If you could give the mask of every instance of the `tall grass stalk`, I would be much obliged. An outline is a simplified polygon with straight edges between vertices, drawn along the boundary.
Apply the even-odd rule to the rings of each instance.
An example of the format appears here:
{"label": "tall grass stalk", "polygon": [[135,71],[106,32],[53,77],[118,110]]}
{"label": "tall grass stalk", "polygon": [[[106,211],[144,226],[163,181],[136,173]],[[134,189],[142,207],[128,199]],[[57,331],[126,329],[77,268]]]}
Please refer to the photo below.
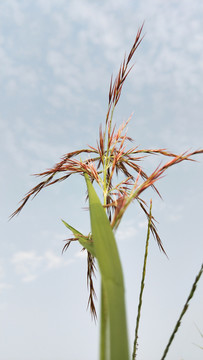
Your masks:
{"label": "tall grass stalk", "polygon": [[149,242],[150,234],[150,230],[152,206],[152,201],[150,201],[150,206],[149,215],[148,226],[146,242],[145,249],[144,260],[143,265],[142,278],[141,282],[139,299],[137,315],[135,333],[135,337],[133,347],[132,360],[135,360],[136,358],[137,349],[138,343],[138,333],[140,320],[141,314],[142,305],[143,293],[145,284],[146,270],[147,261],[148,253]]}

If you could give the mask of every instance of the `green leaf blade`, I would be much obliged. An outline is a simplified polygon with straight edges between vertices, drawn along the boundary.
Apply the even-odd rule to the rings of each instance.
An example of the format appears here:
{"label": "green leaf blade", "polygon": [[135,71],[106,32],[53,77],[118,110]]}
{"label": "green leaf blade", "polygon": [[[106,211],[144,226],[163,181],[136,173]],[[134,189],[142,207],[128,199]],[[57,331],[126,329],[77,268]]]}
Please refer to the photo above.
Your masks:
{"label": "green leaf blade", "polygon": [[86,237],[81,233],[73,227],[63,220],[62,221],[67,228],[71,231],[78,240],[83,247],[88,251],[95,257],[96,257],[96,255],[93,243],[89,240],[87,240],[87,237]]}
{"label": "green leaf blade", "polygon": [[90,215],[93,240],[94,247],[102,278],[102,282],[107,300],[107,312],[109,320],[110,334],[110,360],[129,360],[127,328],[125,307],[123,274],[120,260],[113,232],[104,209],[87,175],[85,175],[89,195]]}

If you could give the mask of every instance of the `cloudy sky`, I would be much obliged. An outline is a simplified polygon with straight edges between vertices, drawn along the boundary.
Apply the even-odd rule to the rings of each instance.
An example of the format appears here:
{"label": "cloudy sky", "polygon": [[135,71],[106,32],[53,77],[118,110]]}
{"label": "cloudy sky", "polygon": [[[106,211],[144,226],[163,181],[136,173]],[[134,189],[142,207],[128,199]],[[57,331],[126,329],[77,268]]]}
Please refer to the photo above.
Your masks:
{"label": "cloudy sky", "polygon": [[[8,222],[8,218],[26,192],[38,182],[32,175],[55,164],[63,154],[96,143],[100,123],[104,122],[108,103],[108,92],[111,74],[115,75],[124,56],[131,48],[139,26],[145,21],[144,31],[145,37],[134,58],[135,65],[123,89],[122,98],[115,114],[115,120],[118,124],[134,113],[127,132],[135,139],[135,144],[143,148],[166,148],[176,152],[203,148],[203,22],[203,3],[198,0],[145,0],[111,0],[105,1],[77,0],[7,0],[0,3],[0,144],[1,170],[0,183],[1,199],[0,220],[1,224],[0,261],[0,358],[6,360],[94,360],[98,358],[99,327],[91,319],[87,307],[88,293],[86,289],[86,259],[79,245],[75,244],[62,256],[63,240],[70,236],[62,224],[62,218],[85,233],[90,231],[88,213],[85,209],[85,185],[82,178],[76,177],[46,190],[28,204],[19,216]],[[185,163],[172,168],[160,182],[159,187],[163,201],[150,191],[144,196],[147,202],[152,196],[154,215],[158,221],[158,230],[168,255],[168,260],[159,250],[155,242],[151,238],[143,311],[140,330],[138,359],[143,360],[156,360],[161,358],[162,353],[202,262],[203,245],[202,226],[203,202],[203,157],[199,156],[196,163]],[[118,245],[124,269],[130,345],[132,346],[146,230],[146,220],[135,204],[125,217],[117,234]],[[168,356],[167,360],[202,360],[202,351],[195,344],[202,345],[202,339],[198,332],[197,327],[203,332],[203,281],[201,281]],[[149,172],[161,161],[158,157],[143,164],[145,170]],[[97,271],[96,287],[99,299],[99,276]]]}

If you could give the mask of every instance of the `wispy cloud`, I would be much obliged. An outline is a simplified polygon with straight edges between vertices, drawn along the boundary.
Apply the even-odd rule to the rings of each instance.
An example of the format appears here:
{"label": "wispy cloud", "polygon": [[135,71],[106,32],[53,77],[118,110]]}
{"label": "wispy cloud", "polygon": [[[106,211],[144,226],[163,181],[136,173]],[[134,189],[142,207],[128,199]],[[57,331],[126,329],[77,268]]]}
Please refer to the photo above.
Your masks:
{"label": "wispy cloud", "polygon": [[16,274],[20,276],[23,282],[30,282],[34,281],[38,277],[39,277],[42,272],[46,271],[50,271],[50,270],[68,266],[74,261],[72,260],[66,260],[61,256],[55,255],[52,250],[47,250],[43,255],[39,255],[34,251],[20,251],[15,253],[12,258],[11,261],[14,267]]}
{"label": "wispy cloud", "polygon": [[44,260],[46,264],[46,269],[49,270],[57,268],[65,267],[70,265],[70,264],[74,262],[74,260],[73,259],[63,260],[65,259],[61,256],[56,255],[50,250],[51,251],[46,251],[44,255]]}
{"label": "wispy cloud", "polygon": [[0,278],[1,280],[4,276],[4,269],[2,264],[0,262]]}
{"label": "wispy cloud", "polygon": [[[0,264],[0,294],[4,292],[6,290],[12,287],[12,285],[10,283],[6,282],[5,277],[6,277],[5,274],[4,264],[2,261]],[[1,307],[1,303],[0,305]]]}
{"label": "wispy cloud", "polygon": [[86,251],[81,250],[75,253],[75,257],[81,259],[87,259],[87,255]]}
{"label": "wispy cloud", "polygon": [[[42,63],[32,66],[32,62],[19,64],[7,49],[6,38],[3,37],[2,55],[1,59],[5,68],[4,74],[8,76],[9,74],[32,86],[39,85],[38,81],[42,82],[42,77],[44,65],[48,65],[59,82],[57,92],[63,84],[67,95],[66,83],[69,88],[78,92],[84,86],[89,89],[93,86],[90,79],[98,77],[98,69],[95,71],[95,59],[101,59],[102,68],[99,69],[99,75],[108,62],[119,65],[129,40],[133,41],[139,22],[146,20],[145,29],[147,33],[145,40],[147,44],[147,56],[141,52],[139,56],[141,65],[147,64],[145,76],[146,81],[161,84],[166,83],[171,77],[180,90],[186,81],[192,86],[196,86],[199,81],[198,73],[202,68],[202,60],[201,51],[203,35],[202,30],[202,23],[200,14],[203,9],[201,2],[194,0],[192,6],[190,1],[179,2],[175,1],[163,3],[161,0],[141,2],[135,5],[133,1],[114,1],[94,2],[87,0],[71,1],[67,2],[54,0],[50,1],[40,0],[36,1],[38,15],[30,20],[29,8],[15,0],[2,6],[2,14],[6,12],[10,19],[18,19],[17,23],[24,22],[29,29],[29,33],[33,38],[38,28],[45,29],[46,20],[43,15],[43,11],[49,13],[49,20],[52,25],[50,36],[45,43]],[[28,43],[24,51],[25,59],[28,58],[28,47],[30,60],[32,54],[36,60],[36,49]],[[100,82],[95,82],[94,86],[100,87],[104,77],[100,77]],[[40,35],[43,40],[47,33],[42,31]],[[12,43],[14,54],[15,54],[15,43]],[[49,91],[56,91],[54,86]],[[193,66],[194,58],[196,66]],[[11,10],[9,15],[7,10]],[[142,80],[137,77],[137,81]]]}
{"label": "wispy cloud", "polygon": [[[70,112],[72,121],[65,122],[76,128],[75,117],[82,118],[87,111],[95,109],[95,113],[101,113],[101,98],[106,90],[112,70],[116,71],[123,57],[124,51],[129,49],[134,38],[138,26],[146,19],[145,26],[146,36],[136,61],[136,74],[128,79],[132,86],[128,99],[134,111],[135,95],[141,105],[145,106],[147,93],[151,94],[147,100],[153,103],[157,113],[165,112],[167,106],[180,130],[185,126],[186,117],[193,116],[203,96],[201,79],[203,74],[203,56],[202,47],[203,35],[202,22],[200,14],[203,9],[203,4],[199,0],[181,2],[173,1],[164,3],[160,0],[141,2],[112,0],[100,2],[93,2],[89,0],[70,1],[42,0],[36,1],[34,16],[31,16],[32,8],[16,0],[0,3],[1,14],[5,14],[6,21],[2,19],[2,29],[0,41],[1,80],[4,79],[7,97],[18,95],[28,98],[29,110],[29,119],[24,119],[31,132],[25,136],[12,130],[17,120],[14,112],[15,120],[10,127],[10,133],[5,129],[12,153],[16,154],[16,161],[25,163],[24,158],[35,155],[37,163],[50,154],[54,158],[54,146],[48,146],[48,139],[54,135],[59,127],[57,120],[51,130],[51,121],[47,119],[51,113],[62,109]],[[44,120],[40,120],[33,115],[33,109],[39,107],[39,98],[51,109],[44,115]],[[165,143],[172,138],[174,142],[178,143],[175,132],[162,129],[160,135]],[[12,32],[7,33],[7,22],[13,24]],[[181,146],[187,144],[187,137],[183,135],[181,139]],[[81,126],[86,125],[83,129],[87,127],[87,121],[81,121]],[[76,109],[74,117],[72,109]],[[16,138],[20,139],[20,143],[16,142]],[[34,106],[30,106],[33,100]],[[162,104],[166,104],[164,110]],[[62,149],[62,153],[67,151]],[[43,122],[46,126],[42,127]]]}
{"label": "wispy cloud", "polygon": [[135,227],[132,223],[133,222],[126,222],[121,225],[121,227],[117,230],[116,235],[117,239],[122,241],[123,240],[130,240],[136,237],[137,233],[137,231]]}
{"label": "wispy cloud", "polygon": [[14,254],[12,260],[11,260],[14,265],[16,273],[21,276],[23,282],[29,282],[35,280],[43,263],[43,258],[42,256],[38,256],[35,251],[21,251]]}
{"label": "wispy cloud", "polygon": [[8,283],[4,282],[0,282],[0,294],[6,290],[12,288],[12,285]]}

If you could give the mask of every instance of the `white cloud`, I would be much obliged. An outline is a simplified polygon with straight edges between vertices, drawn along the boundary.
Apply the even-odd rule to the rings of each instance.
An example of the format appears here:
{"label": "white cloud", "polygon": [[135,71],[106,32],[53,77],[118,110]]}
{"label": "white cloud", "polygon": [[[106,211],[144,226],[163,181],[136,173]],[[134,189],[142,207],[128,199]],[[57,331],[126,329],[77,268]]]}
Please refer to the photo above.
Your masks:
{"label": "white cloud", "polygon": [[5,273],[4,274],[4,269],[2,264],[0,264],[0,279],[2,279],[3,278]]}
{"label": "white cloud", "polygon": [[72,260],[66,260],[61,256],[55,255],[53,251],[49,250],[42,255],[37,255],[35,251],[22,251],[16,252],[13,256],[11,261],[14,266],[16,274],[18,274],[23,282],[31,282],[35,280],[39,277],[42,272],[46,271],[50,271],[50,270],[68,266],[74,261]]}
{"label": "white cloud", "polygon": [[77,252],[76,251],[75,257],[81,259],[86,259],[87,257],[87,252],[82,250],[81,250]]}
{"label": "white cloud", "polygon": [[[147,14],[146,25],[147,34],[144,41],[148,42],[148,58],[145,53],[140,55],[143,61],[148,62],[147,70],[147,81],[150,81],[154,84],[162,80],[166,85],[170,80],[171,75],[174,82],[174,91],[176,86],[179,90],[183,91],[185,85],[195,85],[200,84],[199,73],[203,71],[202,62],[203,58],[202,47],[203,31],[201,18],[198,14],[203,7],[197,0],[192,3],[189,1],[176,2],[178,1],[168,2],[163,2],[159,0],[155,4],[149,1],[147,7],[145,3],[141,7],[141,13]],[[151,66],[149,66],[149,57],[151,60]],[[153,46],[150,46],[150,42],[153,42]],[[194,65],[194,58],[195,60],[195,68]]]}
{"label": "white cloud", "polygon": [[135,226],[134,226],[129,222],[130,223],[127,222],[123,223],[122,223],[121,227],[117,230],[116,234],[116,238],[119,240],[128,240],[133,239],[135,238],[137,234],[137,230],[136,230]]}
{"label": "white cloud", "polygon": [[12,287],[12,285],[4,282],[0,283],[0,294],[5,290],[6,290]]}
{"label": "white cloud", "polygon": [[184,211],[184,207],[181,205],[177,205],[173,206],[169,204],[167,207],[167,213],[169,214],[168,217],[167,216],[169,222],[175,223],[180,221],[183,217]]}
{"label": "white cloud", "polygon": [[[14,160],[15,164],[20,167],[22,167],[26,166],[25,155],[26,155],[18,145],[17,139],[13,130],[13,129],[10,128],[10,124],[5,121],[7,120],[0,118],[1,141],[1,145],[4,149],[4,151],[6,150],[7,155],[11,156]],[[17,118],[16,121],[18,122]]]}
{"label": "white cloud", "polygon": [[26,273],[28,274],[24,274],[24,276],[22,278],[22,282],[29,283],[29,282],[33,282],[35,279],[36,281],[37,275],[35,274],[36,275],[32,274]]}
{"label": "white cloud", "polygon": [[38,256],[35,251],[19,251],[13,255],[12,262],[14,264],[16,273],[21,276],[23,282],[29,282],[35,280],[37,276],[39,269],[41,266],[43,262],[43,258],[42,256]]}
{"label": "white cloud", "polygon": [[140,221],[138,224],[139,228],[144,229],[142,228],[147,229],[148,224],[147,220],[143,221]]}
{"label": "white cloud", "polygon": [[[42,171],[45,168],[47,168],[48,164],[51,166],[58,160],[58,156],[60,156],[68,151],[67,145],[62,144],[58,144],[56,149],[52,142],[47,142],[47,139],[43,137],[46,135],[47,131],[46,129],[42,128],[42,133],[44,134],[39,133],[38,128],[30,126],[27,119],[16,117],[13,126],[11,126],[11,123],[4,118],[0,118],[0,129],[1,147],[5,150],[7,161],[9,158],[9,163],[15,164],[17,168],[25,169],[28,175],[34,173]],[[54,128],[50,130],[50,126],[49,128],[50,132],[54,132]],[[57,135],[57,128],[54,133]]]}
{"label": "white cloud", "polygon": [[[4,292],[6,290],[12,287],[13,286],[4,280],[5,278],[5,268],[4,263],[1,259],[0,268],[0,294]],[[0,305],[1,307],[1,303]]]}
{"label": "white cloud", "polygon": [[16,49],[14,44],[13,47],[13,52],[11,52],[6,43],[7,41],[6,34],[3,38],[2,44],[0,47],[0,56],[1,66],[3,70],[0,75],[1,81],[5,80],[6,84],[6,89],[9,95],[14,92],[18,94],[20,88],[21,93],[24,88],[25,94],[29,88],[29,93],[33,87],[34,90],[39,84],[39,77],[37,73],[37,69],[33,68],[31,63],[27,64],[25,63],[20,64],[16,61],[15,56]]}
{"label": "white cloud", "polygon": [[75,260],[69,259],[71,260],[64,260],[64,257],[55,255],[52,251],[47,251],[46,253],[45,251],[44,259],[46,262],[46,268],[49,270],[62,267],[65,267],[72,263]]}
{"label": "white cloud", "polygon": [[51,12],[51,10],[54,10],[52,9],[58,7],[63,6],[63,8],[66,4],[66,1],[64,0],[37,0],[36,2],[40,7],[46,14]]}
{"label": "white cloud", "polygon": [[10,14],[11,13],[15,22],[17,26],[21,26],[23,24],[24,18],[23,8],[24,8],[23,4],[18,1],[14,0],[7,0],[6,5],[7,6],[3,8],[8,11],[5,12]]}

